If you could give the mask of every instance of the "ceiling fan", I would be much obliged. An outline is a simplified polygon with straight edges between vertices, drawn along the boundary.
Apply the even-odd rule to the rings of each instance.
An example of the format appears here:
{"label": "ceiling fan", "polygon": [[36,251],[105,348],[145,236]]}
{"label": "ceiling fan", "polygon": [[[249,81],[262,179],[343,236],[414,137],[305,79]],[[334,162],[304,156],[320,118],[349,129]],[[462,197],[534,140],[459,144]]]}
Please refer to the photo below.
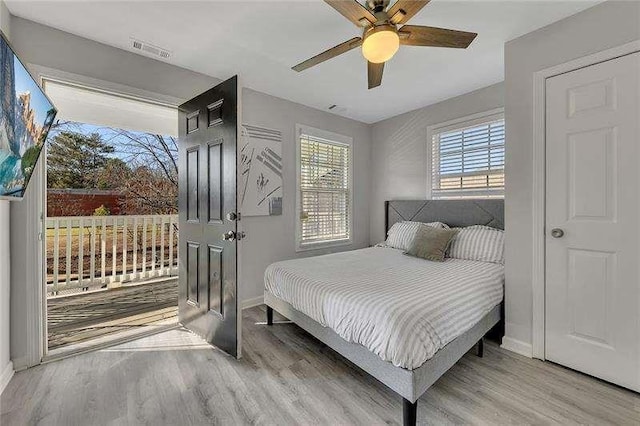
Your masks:
{"label": "ceiling fan", "polygon": [[324,0],[328,4],[354,24],[363,29],[363,36],[353,38],[296,65],[292,69],[299,72],[361,46],[363,55],[368,62],[368,89],[375,88],[381,84],[384,66],[385,62],[392,58],[401,45],[458,48],[467,48],[478,34],[467,32],[426,26],[404,25],[407,21],[422,9],[431,0],[398,0],[389,8],[390,0],[366,0],[366,7],[354,0]]}

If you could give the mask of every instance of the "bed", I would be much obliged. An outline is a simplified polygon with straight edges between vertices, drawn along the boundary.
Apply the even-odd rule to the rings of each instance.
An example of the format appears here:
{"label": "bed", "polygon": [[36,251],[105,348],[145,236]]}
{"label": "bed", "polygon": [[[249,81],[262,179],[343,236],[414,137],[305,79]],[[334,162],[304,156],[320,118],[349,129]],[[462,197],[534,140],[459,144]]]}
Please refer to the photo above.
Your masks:
{"label": "bed", "polygon": [[[492,329],[501,329],[504,276],[503,265],[468,260],[448,259],[444,262],[432,262],[404,255],[400,249],[385,247],[372,247],[335,254],[280,262],[270,265],[265,272],[265,303],[267,307],[267,324],[273,324],[273,310],[277,311],[390,388],[403,398],[403,424],[410,425],[416,424],[417,400],[430,386],[476,344],[481,357],[484,336]],[[409,201],[390,201],[385,203],[385,231],[389,230],[394,223],[407,220],[426,223],[440,221],[456,227],[483,225],[503,229],[503,200],[413,200]]]}

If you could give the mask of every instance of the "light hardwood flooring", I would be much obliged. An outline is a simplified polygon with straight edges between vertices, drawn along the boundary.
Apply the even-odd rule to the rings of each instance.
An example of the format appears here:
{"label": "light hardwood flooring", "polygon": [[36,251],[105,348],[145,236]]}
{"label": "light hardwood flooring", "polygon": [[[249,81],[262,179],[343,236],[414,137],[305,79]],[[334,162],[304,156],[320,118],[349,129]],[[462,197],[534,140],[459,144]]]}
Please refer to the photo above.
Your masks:
{"label": "light hardwood flooring", "polygon": [[[243,359],[236,360],[207,345],[186,330],[173,330],[115,347],[39,366],[16,374],[0,399],[1,426],[33,424],[54,425],[132,424],[175,425],[202,424],[271,424],[275,425],[312,424],[398,424],[402,418],[400,397],[291,323],[280,323],[270,327],[265,325],[264,306],[244,311],[243,338]],[[525,358],[488,343],[485,347],[485,358],[478,358],[471,351],[419,399],[418,424],[593,424],[640,425],[640,395],[550,363]]]}

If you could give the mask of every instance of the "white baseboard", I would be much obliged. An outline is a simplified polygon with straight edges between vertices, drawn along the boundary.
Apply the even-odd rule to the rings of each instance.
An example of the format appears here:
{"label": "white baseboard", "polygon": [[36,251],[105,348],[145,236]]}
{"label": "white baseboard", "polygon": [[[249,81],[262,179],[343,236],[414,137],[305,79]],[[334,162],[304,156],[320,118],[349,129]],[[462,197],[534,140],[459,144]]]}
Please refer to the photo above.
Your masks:
{"label": "white baseboard", "polygon": [[261,296],[257,297],[245,300],[241,302],[242,309],[247,309],[253,307],[258,306],[264,303],[264,296]]}
{"label": "white baseboard", "polygon": [[12,359],[13,369],[13,370],[17,372],[22,371],[30,367],[30,366],[34,366],[35,364],[30,365],[28,361],[28,357],[25,355],[26,356],[19,357]]}
{"label": "white baseboard", "polygon": [[528,343],[505,336],[503,336],[501,348],[505,349],[526,357],[531,358],[533,357],[532,344]]}
{"label": "white baseboard", "polygon": [[2,394],[12,377],[13,377],[14,373],[13,363],[10,360],[9,362],[2,371],[1,375],[0,376],[0,394]]}

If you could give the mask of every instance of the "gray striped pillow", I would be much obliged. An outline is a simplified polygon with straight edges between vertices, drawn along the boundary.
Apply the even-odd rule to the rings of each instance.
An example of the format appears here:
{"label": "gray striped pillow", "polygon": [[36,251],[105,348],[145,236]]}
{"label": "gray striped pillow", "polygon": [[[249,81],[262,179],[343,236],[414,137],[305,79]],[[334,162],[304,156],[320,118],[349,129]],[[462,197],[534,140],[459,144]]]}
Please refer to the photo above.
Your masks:
{"label": "gray striped pillow", "polygon": [[452,241],[447,255],[451,258],[481,261],[495,263],[504,264],[504,231],[498,229],[480,225],[475,225],[463,228],[453,228],[460,230]]}
{"label": "gray striped pillow", "polygon": [[426,225],[435,228],[443,228],[447,229],[449,228],[446,224],[439,222],[424,223],[408,221],[394,223],[390,229],[385,244],[389,247],[400,249],[404,251],[408,250],[411,246],[414,239],[418,231],[420,225]]}

